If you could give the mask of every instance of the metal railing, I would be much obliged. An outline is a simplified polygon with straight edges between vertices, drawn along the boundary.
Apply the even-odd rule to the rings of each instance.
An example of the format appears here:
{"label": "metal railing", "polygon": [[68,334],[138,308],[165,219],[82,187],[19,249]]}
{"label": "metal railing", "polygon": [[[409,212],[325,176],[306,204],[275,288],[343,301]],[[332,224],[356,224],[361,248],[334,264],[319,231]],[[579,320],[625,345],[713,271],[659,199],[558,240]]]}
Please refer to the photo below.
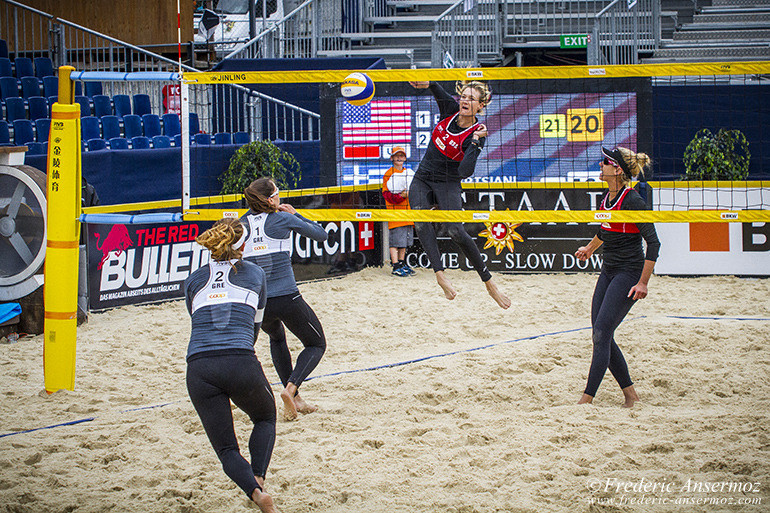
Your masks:
{"label": "metal railing", "polygon": [[[109,71],[122,72],[200,70],[142,48],[24,5],[13,0],[0,0],[0,38],[7,40],[11,56],[46,57],[51,59],[55,72],[61,65],[69,65],[80,71]],[[193,87],[190,93],[190,109],[199,115],[201,129],[206,133],[248,131],[254,139],[311,140],[317,138],[320,115],[240,85]],[[130,81],[126,82],[104,82],[103,93],[109,96],[143,94],[150,95],[152,113],[162,113],[166,110],[162,85],[157,82]]]}
{"label": "metal railing", "polygon": [[592,26],[593,16],[607,5],[608,0],[542,0],[536,1],[506,0],[504,4],[505,35],[523,42],[534,39],[541,40],[551,38],[557,39],[562,35],[588,34]]}
{"label": "metal railing", "polygon": [[638,0],[629,8],[627,1],[614,0],[595,15],[588,45],[587,53],[589,65],[609,65],[638,64],[640,53],[646,52],[651,54],[659,47],[661,38],[661,13],[660,0]]}
{"label": "metal railing", "polygon": [[475,0],[470,8],[466,10],[466,1],[458,0],[436,18],[432,32],[431,65],[435,67],[478,67],[483,60],[502,59],[502,13],[505,0]]}
{"label": "metal railing", "polygon": [[343,28],[343,21],[355,27],[361,24],[360,9],[354,9],[359,4],[351,0],[340,2],[336,0],[306,0],[274,24],[266,28],[238,49],[227,55],[224,59],[235,58],[310,58],[317,57],[319,51],[332,51],[345,49],[347,44],[340,36]]}

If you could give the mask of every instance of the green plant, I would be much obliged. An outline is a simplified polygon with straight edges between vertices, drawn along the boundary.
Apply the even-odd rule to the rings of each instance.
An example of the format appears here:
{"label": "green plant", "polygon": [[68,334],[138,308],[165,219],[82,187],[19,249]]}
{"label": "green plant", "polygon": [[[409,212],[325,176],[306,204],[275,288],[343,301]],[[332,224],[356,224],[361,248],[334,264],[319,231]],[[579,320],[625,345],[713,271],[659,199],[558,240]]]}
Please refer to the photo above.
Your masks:
{"label": "green plant", "polygon": [[748,177],[750,155],[747,141],[742,131],[720,129],[715,135],[709,129],[701,129],[695,135],[684,151],[685,180],[744,180]]}
{"label": "green plant", "polygon": [[222,184],[221,194],[240,194],[254,179],[262,177],[272,177],[280,189],[290,189],[297,186],[301,177],[301,170],[299,164],[293,155],[279,148],[270,141],[260,140],[242,146],[232,155],[228,169],[218,178]]}

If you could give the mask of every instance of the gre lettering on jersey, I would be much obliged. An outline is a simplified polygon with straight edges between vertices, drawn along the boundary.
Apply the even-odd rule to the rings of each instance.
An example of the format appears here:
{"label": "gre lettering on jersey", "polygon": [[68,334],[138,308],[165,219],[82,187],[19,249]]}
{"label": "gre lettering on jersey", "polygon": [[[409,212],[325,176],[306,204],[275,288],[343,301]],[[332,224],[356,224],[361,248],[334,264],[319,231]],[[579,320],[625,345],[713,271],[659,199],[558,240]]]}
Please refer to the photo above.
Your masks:
{"label": "gre lettering on jersey", "polygon": [[195,294],[192,303],[192,313],[196,312],[200,308],[231,303],[241,303],[253,307],[255,311],[255,319],[261,320],[262,311],[258,309],[259,301],[259,296],[257,292],[232,284],[229,279],[229,272],[236,260],[230,261],[212,261],[208,264],[210,268],[208,281],[204,287]]}
{"label": "gre lettering on jersey", "polygon": [[249,233],[244,250],[244,257],[264,255],[274,253],[284,252],[291,253],[291,237],[289,236],[283,239],[275,239],[270,237],[265,234],[265,223],[267,219],[268,213],[259,213],[261,214],[247,216],[249,227]]}

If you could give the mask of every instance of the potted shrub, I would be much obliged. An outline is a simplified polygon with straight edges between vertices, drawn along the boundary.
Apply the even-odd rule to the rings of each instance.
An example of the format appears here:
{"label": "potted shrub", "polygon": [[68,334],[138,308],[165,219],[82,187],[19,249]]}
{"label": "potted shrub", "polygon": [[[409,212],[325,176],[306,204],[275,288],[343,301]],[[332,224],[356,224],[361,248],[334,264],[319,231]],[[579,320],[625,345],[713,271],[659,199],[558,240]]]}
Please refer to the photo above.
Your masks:
{"label": "potted shrub", "polygon": [[299,164],[293,155],[279,148],[270,141],[260,140],[242,146],[232,155],[228,169],[218,178],[222,183],[221,194],[242,194],[245,188],[254,180],[261,177],[272,177],[280,189],[291,189],[297,186],[301,177],[301,170]]}
{"label": "potted shrub", "polygon": [[709,129],[701,129],[695,135],[684,151],[685,180],[744,180],[748,177],[750,155],[747,141],[742,131],[720,129],[715,135]]}

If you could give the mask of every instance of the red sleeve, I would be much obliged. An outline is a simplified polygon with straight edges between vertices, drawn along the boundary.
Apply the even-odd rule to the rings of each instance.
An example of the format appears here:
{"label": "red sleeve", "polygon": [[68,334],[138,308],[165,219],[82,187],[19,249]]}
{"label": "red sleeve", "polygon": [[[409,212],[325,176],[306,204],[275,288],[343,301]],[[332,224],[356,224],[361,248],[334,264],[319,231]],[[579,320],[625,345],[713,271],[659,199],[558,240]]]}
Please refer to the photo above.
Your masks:
{"label": "red sleeve", "polygon": [[384,198],[389,202],[393,204],[399,204],[403,202],[406,198],[403,197],[398,194],[395,194],[385,190],[383,190],[382,193]]}

